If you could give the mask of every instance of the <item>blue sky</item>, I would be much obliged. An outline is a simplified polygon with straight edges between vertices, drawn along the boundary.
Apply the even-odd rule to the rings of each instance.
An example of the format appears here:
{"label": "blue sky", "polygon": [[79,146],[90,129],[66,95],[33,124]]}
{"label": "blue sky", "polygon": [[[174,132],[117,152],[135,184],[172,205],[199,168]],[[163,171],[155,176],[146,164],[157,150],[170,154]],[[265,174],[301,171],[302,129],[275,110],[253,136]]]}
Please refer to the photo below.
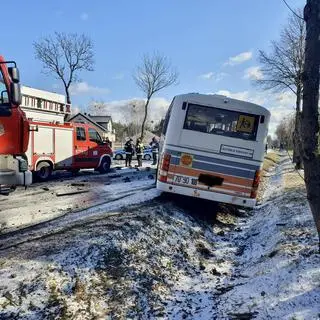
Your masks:
{"label": "blue sky", "polygon": [[[272,99],[266,99],[267,94],[259,92],[253,87],[250,80],[257,72],[257,53],[259,49],[268,50],[270,40],[277,39],[281,26],[285,24],[290,12],[281,0],[204,0],[120,1],[81,1],[41,1],[30,0],[21,2],[6,1],[1,4],[2,19],[1,52],[8,59],[14,59],[18,62],[23,83],[30,86],[53,91],[61,90],[60,83],[51,76],[41,73],[42,66],[34,57],[33,42],[56,31],[84,33],[92,38],[95,48],[95,72],[81,72],[81,85],[74,88],[72,100],[75,105],[85,107],[91,100],[118,101],[142,97],[132,78],[132,73],[141,60],[143,54],[158,51],[168,56],[179,72],[179,84],[164,90],[157,95],[164,104],[176,94],[190,92],[225,92],[240,98],[261,102],[271,109],[276,108]],[[304,6],[305,0],[287,0],[293,8]],[[281,106],[290,107],[289,97],[285,96]]]}

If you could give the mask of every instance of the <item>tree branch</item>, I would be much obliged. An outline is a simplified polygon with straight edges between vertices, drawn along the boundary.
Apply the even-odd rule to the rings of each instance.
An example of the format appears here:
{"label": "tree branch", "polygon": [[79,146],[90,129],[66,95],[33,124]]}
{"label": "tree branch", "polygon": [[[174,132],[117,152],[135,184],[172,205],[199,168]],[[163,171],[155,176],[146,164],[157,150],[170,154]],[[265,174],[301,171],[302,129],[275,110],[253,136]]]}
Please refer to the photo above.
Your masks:
{"label": "tree branch", "polygon": [[62,80],[67,95],[68,103],[71,103],[69,93],[69,88],[73,82],[77,81],[79,72],[84,70],[89,71],[93,71],[94,60],[93,45],[91,39],[84,35],[60,33],[56,32],[53,37],[51,36],[46,37],[39,41],[33,44],[36,58],[41,61],[46,72],[54,74],[57,78]]}
{"label": "tree branch", "polygon": [[149,102],[153,95],[157,92],[176,83],[178,78],[178,74],[176,70],[172,68],[170,61],[166,57],[161,55],[155,52],[152,56],[144,55],[141,66],[139,66],[133,76],[134,80],[139,88],[144,92],[146,96],[145,111],[145,115],[144,120],[142,124],[141,131],[141,136],[143,139],[144,131],[144,127],[146,122]]}

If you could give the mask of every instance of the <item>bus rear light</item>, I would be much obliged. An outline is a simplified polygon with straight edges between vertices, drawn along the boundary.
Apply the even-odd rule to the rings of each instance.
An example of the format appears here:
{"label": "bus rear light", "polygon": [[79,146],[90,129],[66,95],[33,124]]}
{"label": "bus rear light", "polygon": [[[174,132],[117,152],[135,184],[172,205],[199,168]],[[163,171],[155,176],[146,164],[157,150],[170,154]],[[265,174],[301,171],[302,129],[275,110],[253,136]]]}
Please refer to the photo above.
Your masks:
{"label": "bus rear light", "polygon": [[168,172],[160,169],[159,174],[161,176],[167,176]]}
{"label": "bus rear light", "polygon": [[170,163],[171,157],[171,155],[167,153],[165,153],[162,158],[160,169],[161,170],[168,172],[169,170]]}
{"label": "bus rear light", "polygon": [[166,153],[162,156],[160,164],[159,177],[159,181],[162,182],[167,182],[167,177],[170,165],[171,155],[167,153]]}
{"label": "bus rear light", "polygon": [[250,197],[254,199],[255,198],[257,197],[257,193],[260,181],[260,175],[261,171],[260,170],[256,170],[254,179],[253,181],[251,193]]}
{"label": "bus rear light", "polygon": [[157,179],[161,182],[165,182],[166,184],[167,180],[167,175],[163,176],[164,175],[159,175],[159,179]]}

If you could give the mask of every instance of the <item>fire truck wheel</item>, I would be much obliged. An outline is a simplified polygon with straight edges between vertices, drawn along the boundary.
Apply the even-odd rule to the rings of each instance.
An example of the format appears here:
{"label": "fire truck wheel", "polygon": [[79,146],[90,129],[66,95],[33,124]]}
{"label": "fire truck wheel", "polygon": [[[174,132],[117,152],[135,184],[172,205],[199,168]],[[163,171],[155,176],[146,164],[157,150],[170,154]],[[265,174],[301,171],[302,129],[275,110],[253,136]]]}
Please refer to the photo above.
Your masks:
{"label": "fire truck wheel", "polygon": [[109,172],[111,163],[110,159],[108,157],[104,157],[106,158],[103,158],[101,163],[98,169],[98,170],[101,174]]}
{"label": "fire truck wheel", "polygon": [[47,162],[40,162],[37,166],[36,170],[37,176],[37,178],[41,181],[45,181],[50,178],[50,177],[52,173],[52,169],[51,165]]}
{"label": "fire truck wheel", "polygon": [[71,175],[77,175],[80,171],[80,169],[78,168],[74,168],[76,169],[72,169],[69,171],[73,174]]}

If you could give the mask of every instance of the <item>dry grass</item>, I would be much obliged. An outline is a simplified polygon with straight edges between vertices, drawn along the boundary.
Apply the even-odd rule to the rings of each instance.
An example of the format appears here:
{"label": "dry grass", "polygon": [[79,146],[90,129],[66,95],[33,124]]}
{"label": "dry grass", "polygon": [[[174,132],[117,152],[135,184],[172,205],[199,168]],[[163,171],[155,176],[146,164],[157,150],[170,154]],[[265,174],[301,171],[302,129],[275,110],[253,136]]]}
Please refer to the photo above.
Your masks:
{"label": "dry grass", "polygon": [[263,169],[264,171],[268,171],[271,167],[275,166],[280,160],[280,156],[277,152],[273,151],[270,151],[267,155],[266,153],[263,164]]}
{"label": "dry grass", "polygon": [[277,164],[281,159],[281,158],[278,152],[274,151],[269,151],[269,153],[265,155],[264,161],[263,163],[261,179],[258,191],[257,197],[257,201],[260,202],[263,200],[263,195],[267,186],[268,177],[267,179],[268,174],[268,170],[269,172],[273,167],[277,165]]}
{"label": "dry grass", "polygon": [[[283,178],[285,191],[293,191],[298,189],[305,190],[305,184],[303,178],[302,180],[303,175],[303,171],[300,170],[298,174],[298,172],[294,170],[294,171],[285,174]],[[300,172],[300,176],[299,174]]]}

